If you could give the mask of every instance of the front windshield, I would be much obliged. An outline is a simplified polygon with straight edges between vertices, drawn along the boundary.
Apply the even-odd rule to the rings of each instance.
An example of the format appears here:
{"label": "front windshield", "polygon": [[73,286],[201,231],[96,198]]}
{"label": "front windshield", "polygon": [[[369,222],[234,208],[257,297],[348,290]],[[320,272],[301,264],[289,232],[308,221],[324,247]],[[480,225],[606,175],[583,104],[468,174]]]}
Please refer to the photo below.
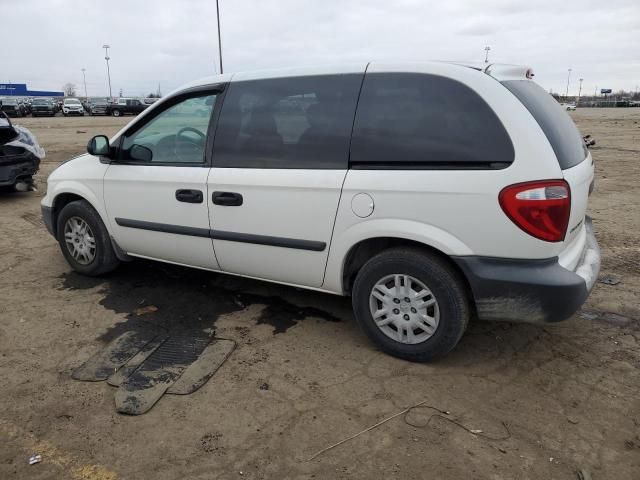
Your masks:
{"label": "front windshield", "polygon": [[80,104],[80,101],[76,99],[67,99],[63,102],[66,104]]}
{"label": "front windshield", "polygon": [[5,105],[15,105],[18,103],[17,100],[9,98],[4,98],[6,99],[2,99],[2,103]]}
{"label": "front windshield", "polygon": [[32,105],[47,105],[51,102],[49,100],[41,99],[35,99],[34,101],[33,99]]}

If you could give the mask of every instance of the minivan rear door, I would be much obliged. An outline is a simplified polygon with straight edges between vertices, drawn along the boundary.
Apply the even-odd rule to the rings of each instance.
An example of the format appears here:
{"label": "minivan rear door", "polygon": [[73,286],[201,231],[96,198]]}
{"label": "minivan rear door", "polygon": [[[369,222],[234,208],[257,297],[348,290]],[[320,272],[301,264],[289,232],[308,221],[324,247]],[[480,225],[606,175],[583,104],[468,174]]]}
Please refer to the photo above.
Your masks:
{"label": "minivan rear door", "polygon": [[226,93],[215,136],[213,167],[209,175],[208,185],[213,244],[221,269],[227,272],[317,288],[322,284],[335,218],[348,163],[350,137],[358,95],[365,69],[363,65],[341,74],[296,75],[293,71],[288,77],[254,79],[246,75],[236,74]]}
{"label": "minivan rear door", "polygon": [[513,93],[529,111],[538,123],[546,136],[554,151],[565,180],[570,185],[571,205],[571,212],[564,244],[568,246],[585,234],[584,222],[586,213],[589,194],[594,175],[594,167],[592,159],[576,126],[569,114],[553,97],[532,80],[503,80],[503,85]]}

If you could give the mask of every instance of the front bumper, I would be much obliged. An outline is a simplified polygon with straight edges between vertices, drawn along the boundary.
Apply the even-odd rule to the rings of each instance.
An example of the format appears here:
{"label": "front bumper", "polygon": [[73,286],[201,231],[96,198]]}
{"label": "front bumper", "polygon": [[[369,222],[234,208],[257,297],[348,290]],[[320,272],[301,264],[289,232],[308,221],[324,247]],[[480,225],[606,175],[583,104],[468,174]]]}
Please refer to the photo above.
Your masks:
{"label": "front bumper", "polygon": [[574,271],[567,270],[558,263],[557,257],[539,260],[508,259],[472,256],[453,258],[467,276],[474,297],[478,318],[485,320],[502,320],[533,323],[545,323],[562,321],[572,316],[585,302],[597,279],[600,268],[600,250],[594,234],[591,219],[586,216],[585,221],[587,237],[580,261]]}
{"label": "front bumper", "polygon": [[55,237],[55,231],[53,223],[53,208],[45,205],[41,205],[42,219],[49,233]]}
{"label": "front bumper", "polygon": [[40,159],[31,153],[27,152],[27,153],[4,158],[0,158],[0,186],[14,186],[18,180],[22,178],[27,178],[31,177],[37,173],[39,169]]}

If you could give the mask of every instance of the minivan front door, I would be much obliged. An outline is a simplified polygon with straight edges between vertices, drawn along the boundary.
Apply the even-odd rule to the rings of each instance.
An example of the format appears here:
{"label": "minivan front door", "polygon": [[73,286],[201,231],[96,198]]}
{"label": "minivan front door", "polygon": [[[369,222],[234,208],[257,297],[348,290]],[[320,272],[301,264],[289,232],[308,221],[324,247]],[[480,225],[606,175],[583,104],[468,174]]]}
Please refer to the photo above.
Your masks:
{"label": "minivan front door", "polygon": [[142,125],[134,125],[132,130],[125,133],[119,149],[118,158],[110,164],[104,177],[104,198],[112,233],[119,246],[130,255],[161,260],[179,264],[215,270],[219,269],[211,244],[207,196],[207,179],[210,169],[204,154],[217,92],[200,92],[170,101],[166,107]]}
{"label": "minivan front door", "polygon": [[318,287],[322,285],[336,213],[347,168],[350,137],[358,94],[364,72],[363,66],[341,75],[324,75],[252,80],[236,74],[226,94],[216,132],[212,168],[208,181],[213,243],[221,269],[228,272],[305,286]]}

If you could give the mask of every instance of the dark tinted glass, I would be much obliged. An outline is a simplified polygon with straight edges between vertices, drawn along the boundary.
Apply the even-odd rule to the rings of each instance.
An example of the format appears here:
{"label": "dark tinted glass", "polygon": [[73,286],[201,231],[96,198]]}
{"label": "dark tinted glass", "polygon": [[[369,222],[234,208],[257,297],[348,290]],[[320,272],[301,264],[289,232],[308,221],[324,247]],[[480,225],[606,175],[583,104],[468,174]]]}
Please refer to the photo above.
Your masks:
{"label": "dark tinted glass", "polygon": [[358,107],[351,149],[351,165],[357,168],[466,168],[503,168],[512,162],[514,157],[512,142],[497,116],[480,96],[463,84],[445,77],[423,74],[391,73],[374,73],[366,75]]}
{"label": "dark tinted glass", "polygon": [[503,81],[504,86],[514,94],[529,111],[536,120],[547,137],[558,159],[561,168],[566,169],[576,165],[583,161],[587,155],[586,148],[578,130],[571,118],[555,99],[537,84],[529,80]]}
{"label": "dark tinted glass", "polygon": [[345,74],[271,79],[231,83],[225,98],[216,132],[213,162],[216,167],[272,168],[291,169],[347,169],[350,137],[358,94],[362,79],[362,74]]}

